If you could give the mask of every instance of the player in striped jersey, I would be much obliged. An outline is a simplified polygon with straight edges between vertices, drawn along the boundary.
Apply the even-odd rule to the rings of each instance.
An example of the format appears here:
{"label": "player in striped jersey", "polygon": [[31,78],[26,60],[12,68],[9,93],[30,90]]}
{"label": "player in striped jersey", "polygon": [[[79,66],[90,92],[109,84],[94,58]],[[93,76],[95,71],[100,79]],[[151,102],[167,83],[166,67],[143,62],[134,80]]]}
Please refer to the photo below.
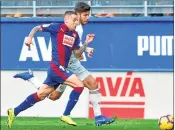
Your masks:
{"label": "player in striped jersey", "polygon": [[[84,84],[84,86],[88,88],[89,89],[89,93],[90,101],[92,104],[94,112],[95,118],[95,124],[97,125],[108,124],[114,122],[114,119],[112,118],[108,118],[102,115],[100,107],[100,95],[98,86],[96,81],[87,69],[84,68],[79,60],[75,58],[74,54],[72,53],[68,66],[68,70],[69,70],[76,74],[81,80]],[[80,2],[76,4],[75,9],[75,13],[76,11],[79,17],[79,25],[77,25],[76,30],[77,31],[80,38],[80,44],[82,44],[83,26],[84,25],[88,23],[89,16],[90,12],[90,6],[87,4],[83,2]],[[30,81],[33,84],[39,89],[42,83],[42,82],[37,79],[33,74],[34,73],[27,72],[23,72],[25,73],[21,73],[14,76],[16,78],[22,78],[22,79]],[[69,100],[65,111],[62,117],[61,116],[61,120],[69,124],[70,125],[76,125],[76,123],[71,119],[70,114],[70,113],[74,106],[69,106],[69,102],[73,102],[70,100]],[[50,94],[48,98],[52,100],[56,100],[60,98],[65,89],[66,86],[64,85],[60,85],[55,91]],[[93,52],[93,48],[88,48],[87,46],[86,50],[88,54],[89,57],[91,57]]]}

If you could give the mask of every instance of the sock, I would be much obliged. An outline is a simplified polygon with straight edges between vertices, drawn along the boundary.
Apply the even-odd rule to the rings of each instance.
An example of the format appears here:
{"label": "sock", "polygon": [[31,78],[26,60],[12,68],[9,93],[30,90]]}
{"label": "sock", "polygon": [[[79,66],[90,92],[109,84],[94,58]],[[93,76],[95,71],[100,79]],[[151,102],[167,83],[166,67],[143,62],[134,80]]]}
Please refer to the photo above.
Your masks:
{"label": "sock", "polygon": [[64,116],[70,115],[70,113],[76,104],[78,100],[80,95],[82,92],[84,88],[85,87],[77,87],[75,88],[74,88],[70,94],[68,103],[67,104],[66,108],[63,115],[66,115]]}
{"label": "sock", "polygon": [[93,107],[95,117],[96,116],[100,116],[101,114],[100,101],[100,96],[99,89],[94,89],[96,90],[90,90],[89,93],[89,99]]}
{"label": "sock", "polygon": [[20,112],[25,110],[33,106],[35,103],[40,101],[39,97],[38,97],[37,93],[36,93],[29,95],[20,105],[15,108],[14,109],[14,113],[16,117]]}
{"label": "sock", "polygon": [[29,83],[30,81],[38,90],[42,85],[43,83],[38,79],[35,77],[33,77],[29,79]]}

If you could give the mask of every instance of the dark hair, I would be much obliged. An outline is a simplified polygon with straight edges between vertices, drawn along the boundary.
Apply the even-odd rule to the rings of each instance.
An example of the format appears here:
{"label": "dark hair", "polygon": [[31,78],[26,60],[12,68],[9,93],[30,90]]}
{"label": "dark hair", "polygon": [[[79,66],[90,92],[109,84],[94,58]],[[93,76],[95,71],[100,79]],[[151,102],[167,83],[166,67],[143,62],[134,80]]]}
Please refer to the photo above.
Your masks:
{"label": "dark hair", "polygon": [[86,3],[82,2],[78,2],[75,6],[74,10],[76,11],[74,12],[78,12],[78,13],[90,11],[91,7]]}
{"label": "dark hair", "polygon": [[64,16],[69,15],[73,15],[71,14],[77,15],[77,13],[73,11],[66,11],[64,15]]}

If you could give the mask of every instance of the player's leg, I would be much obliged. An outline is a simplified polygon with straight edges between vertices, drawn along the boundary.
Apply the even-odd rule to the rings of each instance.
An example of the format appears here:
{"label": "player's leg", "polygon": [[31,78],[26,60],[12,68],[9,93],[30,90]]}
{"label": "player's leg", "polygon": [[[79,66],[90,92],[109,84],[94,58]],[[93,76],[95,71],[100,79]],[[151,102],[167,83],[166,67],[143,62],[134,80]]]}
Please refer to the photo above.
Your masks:
{"label": "player's leg", "polygon": [[93,107],[95,117],[102,115],[101,113],[100,102],[100,94],[97,82],[96,81],[92,76],[87,70],[85,70],[80,74],[78,75],[83,78],[82,79],[83,82],[85,87],[89,89],[89,99]]}
{"label": "player's leg", "polygon": [[[73,93],[70,95],[69,100],[67,106],[71,106],[69,107],[75,106],[76,103],[80,95],[84,88],[83,83],[82,81],[81,83],[81,80],[77,78],[75,74],[74,75],[71,71],[67,71],[66,68],[60,67],[56,65],[52,64],[49,73],[50,71],[49,75],[50,73],[52,80],[58,83],[63,83],[72,87],[73,89]],[[71,109],[69,109],[65,112],[70,113]],[[44,83],[48,84],[51,82],[45,82]],[[54,92],[57,96],[58,96],[58,93]],[[60,89],[62,88],[60,87],[59,87]]]}
{"label": "player's leg", "polygon": [[73,89],[71,93],[70,92],[69,100],[67,104],[66,108],[62,117],[61,118],[62,121],[65,122],[70,125],[77,125],[70,117],[70,115],[69,117],[70,113],[76,104],[84,88],[83,84],[79,78],[76,78],[78,77],[74,74],[72,75],[63,83],[69,86],[73,87]]}
{"label": "player's leg", "polygon": [[92,76],[89,71],[88,71],[82,66],[80,62],[75,63],[77,64],[71,65],[70,70],[76,74],[80,79],[82,81],[83,81],[85,88],[86,86],[89,90],[89,94],[90,102],[91,102],[93,106],[94,114],[95,116],[99,116],[101,115],[100,102],[100,95],[98,85],[96,81]]}
{"label": "player's leg", "polygon": [[17,78],[18,78],[29,81],[31,83],[38,89],[42,86],[43,83],[36,77],[34,76],[32,71],[30,70],[28,70],[28,71],[16,74],[12,77]]}
{"label": "player's leg", "polygon": [[7,124],[9,128],[11,128],[15,117],[21,112],[31,107],[36,103],[40,101],[45,99],[45,97],[47,97],[50,93],[54,91],[54,87],[50,87],[50,86],[44,84],[37,92],[30,95],[20,104],[17,107],[8,109],[8,117]]}
{"label": "player's leg", "polygon": [[112,118],[108,118],[104,116],[101,114],[100,101],[100,95],[98,85],[96,81],[90,73],[90,72],[83,67],[79,61],[77,62],[76,62],[72,64],[70,64],[69,69],[71,71],[76,74],[78,78],[82,81],[83,81],[85,88],[86,86],[89,90],[89,99],[93,107],[95,117],[95,121],[96,125],[112,123],[115,120]]}
{"label": "player's leg", "polygon": [[48,69],[47,76],[47,77],[45,81],[44,82],[43,86],[41,87],[40,88],[37,92],[37,93],[32,94],[27,97],[22,103],[13,109],[9,109],[8,112],[8,119],[7,124],[10,129],[12,126],[13,121],[15,116],[16,116],[21,112],[31,107],[36,103],[40,101],[45,99],[45,97],[46,97],[56,89],[54,88],[57,88],[59,84],[63,82],[62,77],[60,82],[60,77],[56,74],[54,72],[51,67]]}
{"label": "player's leg", "polygon": [[48,98],[53,101],[55,101],[59,99],[62,95],[65,90],[66,86],[65,84],[60,84],[57,89],[50,94],[49,94]]}
{"label": "player's leg", "polygon": [[[77,66],[78,62],[80,65],[80,63],[77,59],[77,62],[73,61],[75,62],[70,62],[68,66],[68,70],[72,72],[77,75],[77,74],[79,71],[78,72],[79,66]],[[67,105],[64,112],[62,117],[61,118],[62,121],[64,118],[65,116],[66,118],[66,116],[70,118],[70,113],[74,106]],[[71,95],[75,93],[75,90],[72,90],[71,94],[70,92],[70,98],[71,96]]]}
{"label": "player's leg", "polygon": [[[69,101],[68,101],[67,105],[69,109],[68,108],[65,112],[65,115],[70,115],[70,112],[72,109],[76,104],[78,99],[84,88],[82,81],[78,78],[77,78],[75,74],[74,75],[71,71],[67,71],[66,68],[60,67],[59,67],[56,65],[52,65],[51,67],[54,73],[51,75],[59,75],[62,79],[60,80],[64,81],[60,83],[63,83],[72,87],[73,89],[73,90],[69,97]],[[69,121],[65,123],[67,123],[71,125],[75,125],[77,124],[70,119],[72,118],[67,119],[69,118],[65,119]],[[54,80],[59,80],[59,77],[56,79]]]}
{"label": "player's leg", "polygon": [[93,75],[88,75],[83,81],[83,82],[86,88],[87,87],[89,90],[89,99],[92,105],[94,112],[94,116],[97,117],[102,115],[100,105],[100,94],[97,82],[96,81],[92,76]]}
{"label": "player's leg", "polygon": [[[14,75],[14,78],[18,78],[29,81],[31,83],[35,86],[35,88],[39,89],[42,85],[42,82],[35,76],[31,70],[29,70],[26,72],[19,73]],[[53,101],[58,100],[61,96],[65,89],[63,86],[62,88],[60,84],[57,90],[57,91],[52,92],[52,93],[47,97]]]}
{"label": "player's leg", "polygon": [[[89,99],[93,107],[95,118],[95,124],[99,126],[100,125],[105,124],[109,124],[115,121],[116,120],[112,118],[108,118],[102,115],[100,105],[100,94],[97,82],[96,81],[93,77],[92,75],[88,75],[86,78],[85,77],[83,81],[85,88],[86,86],[89,90]],[[84,74],[81,75],[85,75],[85,71]]]}

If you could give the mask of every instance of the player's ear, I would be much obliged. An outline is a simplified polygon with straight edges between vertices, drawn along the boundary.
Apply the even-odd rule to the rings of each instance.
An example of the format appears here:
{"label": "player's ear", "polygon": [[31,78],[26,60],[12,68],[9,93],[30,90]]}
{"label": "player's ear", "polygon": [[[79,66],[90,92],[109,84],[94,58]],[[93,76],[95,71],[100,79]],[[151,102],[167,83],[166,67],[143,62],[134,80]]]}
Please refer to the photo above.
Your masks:
{"label": "player's ear", "polygon": [[64,22],[67,23],[67,19],[65,18],[64,17]]}
{"label": "player's ear", "polygon": [[68,23],[68,18],[67,14],[64,18],[64,22],[67,23]]}
{"label": "player's ear", "polygon": [[80,17],[81,13],[77,12],[76,12],[78,17]]}

